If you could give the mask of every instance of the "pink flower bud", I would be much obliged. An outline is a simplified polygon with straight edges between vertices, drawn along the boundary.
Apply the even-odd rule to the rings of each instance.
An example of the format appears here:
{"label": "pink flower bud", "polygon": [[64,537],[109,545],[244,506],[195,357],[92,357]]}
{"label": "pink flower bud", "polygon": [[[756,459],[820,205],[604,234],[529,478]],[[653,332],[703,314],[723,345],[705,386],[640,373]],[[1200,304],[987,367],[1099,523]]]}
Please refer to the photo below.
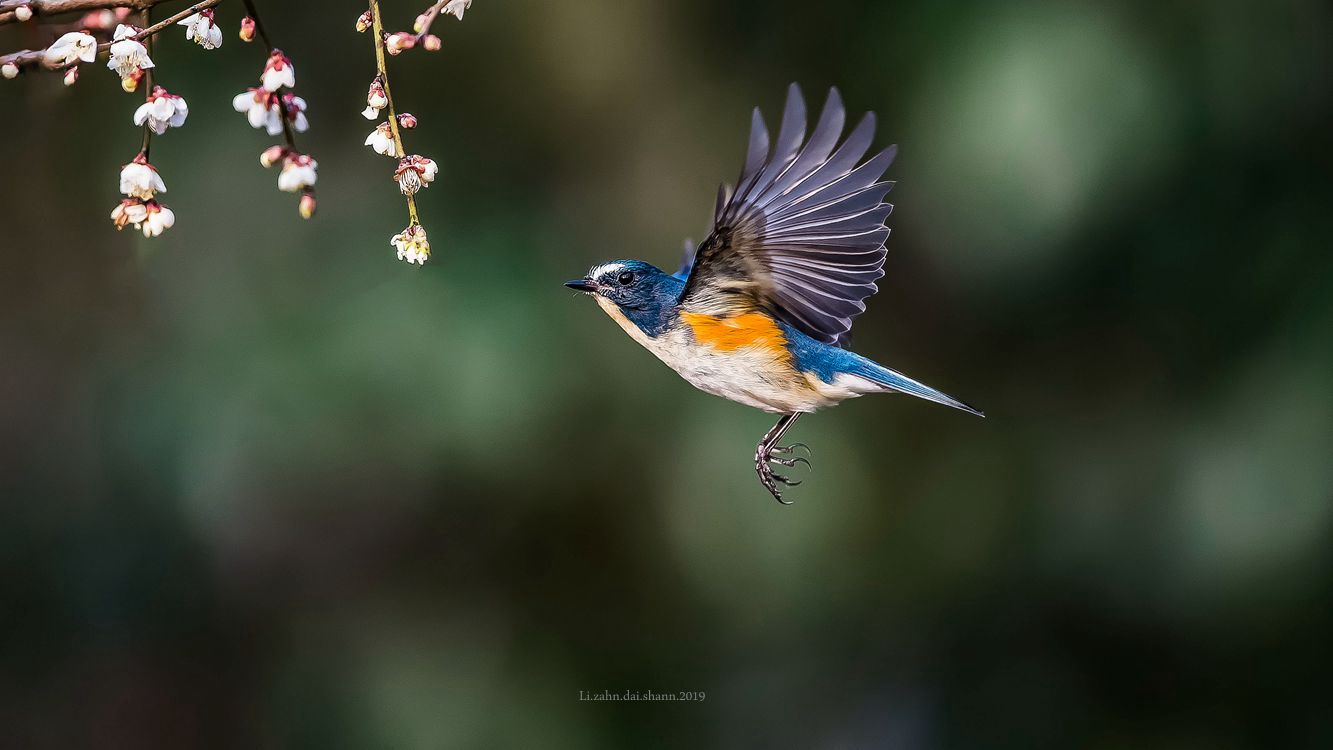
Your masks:
{"label": "pink flower bud", "polygon": [[303,219],[308,219],[312,218],[316,211],[317,203],[313,193],[307,191],[302,194],[300,199],[298,209],[300,214]]}
{"label": "pink flower bud", "polygon": [[414,20],[413,31],[419,34],[424,31],[430,19],[427,13],[423,13]]}
{"label": "pink flower bud", "polygon": [[437,35],[429,34],[423,38],[423,48],[428,51],[434,52],[440,50],[442,46],[442,41]]}
{"label": "pink flower bud", "polygon": [[140,81],[144,75],[143,69],[135,69],[129,74],[122,78],[122,89],[128,93],[132,93],[136,91]]}
{"label": "pink flower bud", "polygon": [[32,9],[29,4],[23,4],[14,9],[15,18],[21,22],[25,22],[31,19],[33,15]]}
{"label": "pink flower bud", "polygon": [[78,79],[78,66],[73,66],[64,74],[63,81],[65,86],[72,86]]}
{"label": "pink flower bud", "polygon": [[356,32],[363,33],[373,25],[372,13],[368,10],[356,19]]}
{"label": "pink flower bud", "polygon": [[279,145],[274,145],[262,152],[260,158],[260,162],[263,167],[268,168],[272,166],[285,157],[288,151],[287,147]]}
{"label": "pink flower bud", "polygon": [[414,129],[417,125],[417,118],[413,115],[409,113],[401,113],[397,115],[399,126],[404,129]]}
{"label": "pink flower bud", "polygon": [[254,19],[249,16],[245,16],[241,22],[239,33],[239,38],[244,42],[250,42],[254,39],[256,31],[256,23]]}
{"label": "pink flower bud", "polygon": [[396,32],[387,36],[385,40],[385,49],[391,55],[398,55],[404,50],[412,48],[416,42],[415,36],[406,32]]}

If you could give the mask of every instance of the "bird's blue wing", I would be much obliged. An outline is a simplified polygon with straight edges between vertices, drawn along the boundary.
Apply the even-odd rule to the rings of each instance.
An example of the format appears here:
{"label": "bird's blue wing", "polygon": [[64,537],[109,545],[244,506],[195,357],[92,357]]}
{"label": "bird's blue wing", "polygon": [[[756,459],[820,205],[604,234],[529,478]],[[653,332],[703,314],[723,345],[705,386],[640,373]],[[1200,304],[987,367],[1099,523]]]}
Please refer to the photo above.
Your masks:
{"label": "bird's blue wing", "polygon": [[680,300],[687,308],[723,312],[758,304],[816,340],[835,345],[842,341],[883,275],[884,244],[890,230],[883,224],[893,206],[883,200],[895,183],[879,180],[896,155],[895,145],[862,162],[874,136],[875,116],[868,113],[839,146],[846,113],[837,89],[832,90],[811,136],[806,140],[806,105],[797,85],[790,87],[780,130],[771,154],[769,134],[758,108],[754,112],[746,162],[734,191],[724,186],[719,192],[712,231],[698,250]]}
{"label": "bird's blue wing", "polygon": [[689,276],[694,264],[696,255],[696,247],[692,239],[685,239],[683,246],[681,264],[676,272],[672,276],[680,280],[685,281]]}

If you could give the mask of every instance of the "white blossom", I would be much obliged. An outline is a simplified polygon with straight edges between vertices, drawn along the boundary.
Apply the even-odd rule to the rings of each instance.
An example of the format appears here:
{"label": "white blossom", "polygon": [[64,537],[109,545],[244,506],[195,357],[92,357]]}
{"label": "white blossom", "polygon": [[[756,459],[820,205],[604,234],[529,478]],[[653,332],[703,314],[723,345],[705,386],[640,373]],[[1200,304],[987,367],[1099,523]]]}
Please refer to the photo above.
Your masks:
{"label": "white blossom", "polygon": [[447,15],[454,15],[457,19],[461,21],[466,10],[470,8],[472,0],[450,0],[444,7],[442,12]]}
{"label": "white blossom", "polygon": [[261,78],[263,86],[267,91],[274,92],[284,86],[292,89],[295,85],[294,68],[290,59],[279,50],[275,48],[267,61]]}
{"label": "white blossom", "polygon": [[122,82],[136,74],[139,70],[153,68],[154,64],[150,58],[144,45],[135,39],[129,38],[139,32],[134,26],[122,24],[117,27],[114,36],[115,40],[110,48],[110,57],[107,67],[117,73],[122,78]]}
{"label": "white blossom", "polygon": [[169,93],[161,86],[155,86],[152,92],[134,114],[133,121],[135,125],[146,125],[156,134],[161,135],[170,127],[179,127],[183,125],[188,115],[188,106],[183,98]]}
{"label": "white blossom", "polygon": [[132,224],[138,229],[147,215],[147,209],[143,202],[136,198],[129,198],[121,201],[112,212],[110,216],[118,231],[128,224]]}
{"label": "white blossom", "polygon": [[174,213],[169,208],[154,201],[146,202],[147,216],[141,228],[145,237],[156,237],[174,225]]}
{"label": "white blossom", "polygon": [[132,162],[123,166],[120,173],[120,191],[124,194],[131,197],[146,200],[153,198],[156,192],[166,192],[165,186],[157,171],[141,154]]}
{"label": "white blossom", "polygon": [[387,107],[388,101],[387,95],[378,76],[372,82],[368,89],[367,100],[367,107],[362,113],[365,118],[371,120],[377,119],[381,110]]}
{"label": "white blossom", "polygon": [[17,65],[11,62],[5,62],[0,68],[0,76],[6,79],[13,79],[17,77],[20,71]]}
{"label": "white blossom", "polygon": [[416,155],[412,155],[403,158],[395,172],[394,177],[398,182],[402,193],[409,196],[428,186],[435,178],[438,171],[438,166],[433,160]]}
{"label": "white blossom", "polygon": [[426,232],[419,224],[413,224],[400,233],[391,238],[391,245],[397,249],[397,259],[423,266],[429,256],[430,247]]}
{"label": "white blossom", "polygon": [[31,19],[33,15],[32,9],[30,5],[25,3],[25,4],[19,6],[13,10],[16,19],[21,22],[25,22]]}
{"label": "white blossom", "polygon": [[385,156],[394,156],[396,149],[394,141],[392,137],[390,124],[387,121],[378,125],[368,136],[365,141],[365,145],[371,146],[374,151]]}
{"label": "white blossom", "polygon": [[222,44],[222,32],[214,20],[214,11],[210,9],[205,9],[176,22],[180,25],[186,26],[186,38],[195,42],[207,50],[217,49]]}
{"label": "white blossom", "polygon": [[290,154],[285,159],[277,183],[279,190],[286,192],[297,192],[305,188],[313,186],[317,179],[317,162],[311,156],[300,154]]}
{"label": "white blossom", "polygon": [[269,135],[276,135],[282,131],[282,127],[277,97],[261,87],[255,87],[233,97],[233,106],[236,111],[246,113],[249,124],[254,128],[264,128]]}
{"label": "white blossom", "polygon": [[307,106],[304,99],[291,93],[285,93],[282,98],[283,104],[286,111],[286,115],[291,123],[294,131],[300,133],[306,132],[309,126],[305,111]]}
{"label": "white blossom", "polygon": [[174,212],[152,199],[127,198],[114,208],[110,217],[118,231],[129,224],[142,231],[145,237],[155,237],[174,225]]}
{"label": "white blossom", "polygon": [[44,61],[50,66],[63,66],[77,61],[88,62],[93,62],[96,57],[97,40],[91,35],[83,32],[70,32],[63,35],[47,48],[44,54]]}

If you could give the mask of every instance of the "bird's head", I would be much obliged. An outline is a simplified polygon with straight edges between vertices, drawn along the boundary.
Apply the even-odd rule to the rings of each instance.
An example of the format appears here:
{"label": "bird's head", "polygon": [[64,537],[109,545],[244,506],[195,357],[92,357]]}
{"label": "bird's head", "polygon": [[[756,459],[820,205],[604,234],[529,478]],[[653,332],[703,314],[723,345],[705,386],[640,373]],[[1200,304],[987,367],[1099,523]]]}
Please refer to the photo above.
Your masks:
{"label": "bird's head", "polygon": [[666,316],[674,307],[685,282],[646,262],[635,260],[616,260],[593,267],[585,277],[565,282],[565,286],[594,296],[601,307],[609,313],[619,312],[649,335],[666,323]]}
{"label": "bird's head", "polygon": [[680,292],[680,282],[654,266],[645,262],[636,260],[616,260],[593,267],[584,278],[565,282],[565,286],[605,299],[626,310],[641,310],[658,307],[665,302],[673,303]]}

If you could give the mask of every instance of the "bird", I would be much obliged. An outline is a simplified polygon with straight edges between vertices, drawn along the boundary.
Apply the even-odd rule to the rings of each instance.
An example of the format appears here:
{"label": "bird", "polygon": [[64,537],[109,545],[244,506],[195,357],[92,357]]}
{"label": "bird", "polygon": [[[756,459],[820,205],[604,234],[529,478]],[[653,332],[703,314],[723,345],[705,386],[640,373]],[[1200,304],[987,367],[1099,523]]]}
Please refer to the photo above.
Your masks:
{"label": "bird", "polygon": [[802,483],[778,473],[773,466],[811,468],[805,444],[780,445],[784,435],[800,416],[869,393],[903,393],[984,417],[983,411],[848,349],[850,328],[883,277],[889,228],[884,224],[894,206],[884,200],[895,183],[881,179],[897,154],[896,144],[864,159],[874,139],[876,116],[868,112],[840,143],[847,115],[838,88],[831,88],[817,122],[807,139],[807,110],[800,87],[793,82],[788,91],[778,135],[772,143],[760,108],[754,108],[744,165],[734,187],[722,182],[717,194],[710,231],[697,247],[687,239],[679,269],[672,274],[642,260],[614,260],[593,266],[584,277],[565,282],[566,286],[587,295],[633,339],[698,389],[781,417],[757,444],[753,463],[761,484],[780,504],[790,504],[779,485],[792,487]]}

